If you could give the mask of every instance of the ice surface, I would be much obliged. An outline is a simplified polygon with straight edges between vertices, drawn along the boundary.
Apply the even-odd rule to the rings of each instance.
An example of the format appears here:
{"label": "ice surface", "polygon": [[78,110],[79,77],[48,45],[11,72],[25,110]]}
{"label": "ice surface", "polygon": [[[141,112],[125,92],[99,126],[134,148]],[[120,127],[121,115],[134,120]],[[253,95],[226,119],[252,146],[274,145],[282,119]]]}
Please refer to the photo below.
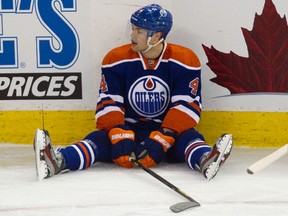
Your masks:
{"label": "ice surface", "polygon": [[[35,170],[33,146],[29,145],[0,144],[0,216],[33,216],[93,216],[132,216],[153,215],[157,216],[176,215],[168,208],[173,204],[187,200],[139,168],[125,169],[113,164],[99,163],[87,170],[67,173],[55,176],[40,182],[37,181]],[[185,164],[169,164],[163,163],[152,170],[182,190],[202,205],[176,214],[182,216],[190,215],[199,216],[220,215],[267,216],[288,215],[288,155],[282,158],[257,174],[251,175],[247,174],[246,169],[251,164],[275,150],[276,149],[265,149],[243,148],[238,147],[233,149],[230,157],[214,179],[209,182],[200,174],[189,170]]]}

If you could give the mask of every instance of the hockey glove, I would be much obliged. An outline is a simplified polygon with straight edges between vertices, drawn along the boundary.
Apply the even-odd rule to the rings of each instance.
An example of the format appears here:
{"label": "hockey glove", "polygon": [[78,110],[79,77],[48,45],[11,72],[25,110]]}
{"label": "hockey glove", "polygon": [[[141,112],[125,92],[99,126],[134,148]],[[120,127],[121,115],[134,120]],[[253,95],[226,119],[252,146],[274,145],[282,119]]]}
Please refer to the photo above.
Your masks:
{"label": "hockey glove", "polygon": [[160,131],[153,131],[147,139],[139,144],[137,150],[136,149],[136,154],[138,161],[146,167],[148,168],[156,165],[162,161],[168,149],[173,146],[175,141],[174,134],[170,132],[165,132],[162,130],[158,130]]}
{"label": "hockey glove", "polygon": [[128,168],[132,168],[133,164],[129,161],[129,157],[131,153],[135,151],[136,147],[136,143],[134,142],[135,136],[134,132],[127,126],[123,125],[117,125],[117,126],[111,129],[109,133],[109,137],[112,144],[111,149],[111,156],[113,161],[117,164],[123,167]]}

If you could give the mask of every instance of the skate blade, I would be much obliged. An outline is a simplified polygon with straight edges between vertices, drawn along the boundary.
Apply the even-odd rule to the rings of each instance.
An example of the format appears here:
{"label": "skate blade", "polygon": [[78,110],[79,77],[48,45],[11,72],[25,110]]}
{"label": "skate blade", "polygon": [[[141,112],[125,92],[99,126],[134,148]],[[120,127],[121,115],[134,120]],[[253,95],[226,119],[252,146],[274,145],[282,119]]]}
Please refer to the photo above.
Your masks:
{"label": "skate blade", "polygon": [[38,129],[37,129],[35,133],[33,146],[34,146],[35,155],[36,169],[36,174],[38,181],[42,181],[47,175],[48,171],[47,164],[45,161],[46,160],[41,160],[41,152],[43,152],[45,147],[45,141],[44,143],[45,136],[44,132],[42,130]]}

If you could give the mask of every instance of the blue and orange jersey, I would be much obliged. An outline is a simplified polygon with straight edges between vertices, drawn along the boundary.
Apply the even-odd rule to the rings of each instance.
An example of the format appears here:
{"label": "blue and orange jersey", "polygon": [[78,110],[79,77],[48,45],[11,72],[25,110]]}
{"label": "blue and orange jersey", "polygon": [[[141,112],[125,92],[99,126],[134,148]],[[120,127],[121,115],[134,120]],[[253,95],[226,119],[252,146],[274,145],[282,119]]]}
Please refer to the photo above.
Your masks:
{"label": "blue and orange jersey", "polygon": [[121,46],[110,51],[103,60],[102,67],[101,81],[99,91],[99,96],[96,109],[96,124],[98,129],[103,129],[107,131],[119,124],[123,124],[127,123],[139,126],[147,129],[147,127],[156,128],[164,127],[169,128],[179,133],[196,126],[200,119],[200,115],[202,106],[201,101],[201,67],[199,59],[193,51],[187,48],[173,44],[165,43],[163,51],[159,58],[154,60],[146,60],[141,53],[132,51],[130,44]]}

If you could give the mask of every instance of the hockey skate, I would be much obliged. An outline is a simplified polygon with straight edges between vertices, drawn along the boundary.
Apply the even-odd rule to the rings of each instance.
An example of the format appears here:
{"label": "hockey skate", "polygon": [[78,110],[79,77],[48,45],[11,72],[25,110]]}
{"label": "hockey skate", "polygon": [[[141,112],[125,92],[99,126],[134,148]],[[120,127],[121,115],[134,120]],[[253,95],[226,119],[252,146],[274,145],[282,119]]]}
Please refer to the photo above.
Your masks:
{"label": "hockey skate", "polygon": [[218,138],[211,150],[211,151],[203,155],[200,160],[200,165],[199,170],[209,182],[212,178],[214,178],[220,168],[229,156],[231,152],[232,148],[232,135],[230,134],[223,134],[222,136]]}
{"label": "hockey skate", "polygon": [[51,143],[51,142],[48,131],[39,129],[37,129],[35,133],[34,140],[34,146],[36,165],[36,172],[38,180],[40,181],[46,178],[52,177],[52,176],[61,172],[63,168],[63,158],[62,154],[56,154],[53,149]]}

